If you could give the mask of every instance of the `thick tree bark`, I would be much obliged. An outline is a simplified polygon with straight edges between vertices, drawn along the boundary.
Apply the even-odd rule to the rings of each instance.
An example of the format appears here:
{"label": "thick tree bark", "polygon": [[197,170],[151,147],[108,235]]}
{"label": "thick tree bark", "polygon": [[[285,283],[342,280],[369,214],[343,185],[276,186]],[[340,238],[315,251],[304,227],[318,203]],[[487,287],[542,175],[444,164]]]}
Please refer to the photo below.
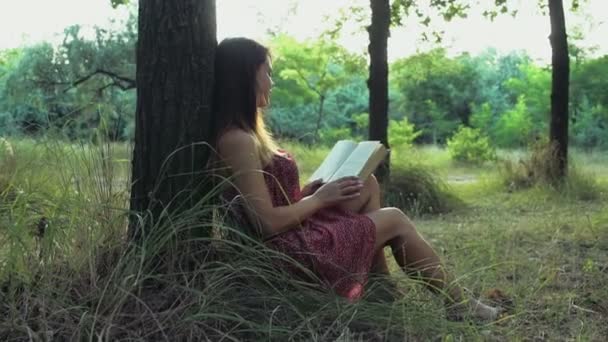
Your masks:
{"label": "thick tree bark", "polygon": [[[368,81],[369,97],[369,140],[378,140],[389,148],[388,136],[387,132],[388,126],[388,76],[387,43],[390,32],[389,30],[390,22],[390,7],[389,0],[370,0],[371,12],[372,13],[371,24],[368,28],[370,43],[368,49],[370,57],[369,77]],[[382,163],[376,172],[376,176],[381,183],[388,181],[390,172],[390,153],[384,163]]]}
{"label": "thick tree bark", "polygon": [[136,124],[132,168],[131,211],[144,215],[144,224],[139,224],[135,218],[131,220],[129,235],[132,240],[140,241],[143,235],[149,233],[150,222],[157,223],[164,210],[170,213],[182,206],[194,203],[203,196],[199,188],[209,149],[199,144],[207,139],[211,112],[214,59],[216,40],[216,23],[215,0],[139,0],[139,10],[136,83],[137,91]]}
{"label": "thick tree bark", "polygon": [[558,170],[557,176],[562,179],[566,176],[568,164],[568,122],[569,74],[569,59],[565,19],[564,15],[563,0],[548,0],[549,10],[551,25],[551,34],[550,38],[552,49],[552,82],[551,105],[550,142],[555,144]]}

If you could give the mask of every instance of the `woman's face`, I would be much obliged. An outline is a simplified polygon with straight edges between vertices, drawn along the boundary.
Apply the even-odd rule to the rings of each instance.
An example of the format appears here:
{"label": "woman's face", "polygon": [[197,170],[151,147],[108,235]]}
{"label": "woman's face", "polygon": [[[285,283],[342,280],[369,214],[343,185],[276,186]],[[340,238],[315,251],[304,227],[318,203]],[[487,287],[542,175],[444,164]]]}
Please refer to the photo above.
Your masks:
{"label": "woman's face", "polygon": [[256,76],[256,91],[257,95],[256,102],[257,107],[264,107],[268,106],[270,102],[270,98],[271,88],[273,84],[271,77],[272,67],[270,59],[271,58],[267,58],[265,62],[258,68]]}

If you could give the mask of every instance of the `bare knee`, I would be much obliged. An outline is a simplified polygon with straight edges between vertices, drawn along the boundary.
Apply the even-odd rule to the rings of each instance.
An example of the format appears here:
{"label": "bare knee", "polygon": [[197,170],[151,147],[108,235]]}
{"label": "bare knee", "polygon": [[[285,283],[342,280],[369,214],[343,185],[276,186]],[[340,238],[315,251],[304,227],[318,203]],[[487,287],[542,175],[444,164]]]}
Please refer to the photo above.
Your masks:
{"label": "bare knee", "polygon": [[393,207],[387,208],[387,209],[391,210],[391,215],[393,216],[394,224],[396,231],[397,235],[407,236],[416,233],[416,229],[413,223],[405,213],[401,209]]}
{"label": "bare knee", "polygon": [[381,193],[380,192],[380,187],[376,177],[372,174],[365,180],[365,181],[364,185],[372,195]]}
{"label": "bare knee", "polygon": [[381,197],[380,192],[381,192],[379,184],[375,176],[372,174],[365,180],[364,185],[364,192],[367,197],[367,201],[361,209],[361,213],[365,213],[376,210],[381,209],[382,205]]}
{"label": "bare knee", "polygon": [[413,224],[404,212],[398,208],[394,207],[386,207],[381,209],[385,214],[388,218],[388,224],[393,227],[393,232],[397,235],[401,235],[410,232],[415,229]]}
{"label": "bare knee", "polygon": [[416,232],[414,226],[410,220],[400,209],[393,207],[386,207],[366,214],[376,224],[376,235],[377,243],[379,247],[383,246],[390,241],[396,238],[407,239],[413,236]]}

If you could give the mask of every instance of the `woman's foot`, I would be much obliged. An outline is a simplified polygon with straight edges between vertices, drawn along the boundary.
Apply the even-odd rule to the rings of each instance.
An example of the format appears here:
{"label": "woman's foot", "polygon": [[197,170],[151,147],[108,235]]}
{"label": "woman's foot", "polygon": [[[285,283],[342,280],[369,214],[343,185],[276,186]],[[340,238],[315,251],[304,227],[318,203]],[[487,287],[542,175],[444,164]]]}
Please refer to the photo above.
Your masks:
{"label": "woman's foot", "polygon": [[494,307],[484,304],[478,300],[472,298],[461,302],[451,305],[446,308],[447,319],[454,321],[473,320],[483,322],[488,322],[495,321],[499,316],[502,310],[500,308]]}

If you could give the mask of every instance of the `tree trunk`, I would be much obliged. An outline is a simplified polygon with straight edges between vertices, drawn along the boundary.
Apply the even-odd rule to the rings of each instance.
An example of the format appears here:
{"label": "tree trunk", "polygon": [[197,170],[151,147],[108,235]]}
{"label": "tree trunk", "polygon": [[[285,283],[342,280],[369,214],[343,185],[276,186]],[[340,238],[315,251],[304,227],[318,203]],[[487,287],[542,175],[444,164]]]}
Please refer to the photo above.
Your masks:
{"label": "tree trunk", "polygon": [[[369,77],[368,81],[369,97],[369,140],[378,140],[389,148],[387,129],[388,127],[388,76],[387,43],[389,35],[390,17],[390,9],[389,0],[370,0],[371,12],[372,13],[371,24],[368,28],[370,43],[368,49],[370,57]],[[390,172],[390,153],[386,160],[381,164],[376,172],[377,179],[383,184],[388,181]]]}
{"label": "tree trunk", "polygon": [[555,145],[556,149],[557,167],[557,177],[561,180],[567,175],[568,147],[568,108],[569,86],[569,59],[565,19],[564,15],[563,0],[548,0],[551,25],[551,34],[550,38],[552,49],[552,82],[551,105],[550,142]]}
{"label": "tree trunk", "polygon": [[129,236],[132,240],[141,241],[143,236],[149,235],[152,224],[157,228],[161,214],[174,212],[198,201],[205,194],[199,189],[209,150],[200,144],[209,137],[215,48],[217,44],[216,37],[216,23],[215,0],[140,0],[139,5],[136,82],[137,86],[137,97],[135,139],[132,166],[131,211],[144,217],[143,224],[133,217],[129,229]]}
{"label": "tree trunk", "polygon": [[318,115],[315,128],[314,137],[314,141],[315,143],[319,141],[319,133],[324,113],[324,106],[325,96],[321,95],[320,96],[320,100],[319,104]]}

